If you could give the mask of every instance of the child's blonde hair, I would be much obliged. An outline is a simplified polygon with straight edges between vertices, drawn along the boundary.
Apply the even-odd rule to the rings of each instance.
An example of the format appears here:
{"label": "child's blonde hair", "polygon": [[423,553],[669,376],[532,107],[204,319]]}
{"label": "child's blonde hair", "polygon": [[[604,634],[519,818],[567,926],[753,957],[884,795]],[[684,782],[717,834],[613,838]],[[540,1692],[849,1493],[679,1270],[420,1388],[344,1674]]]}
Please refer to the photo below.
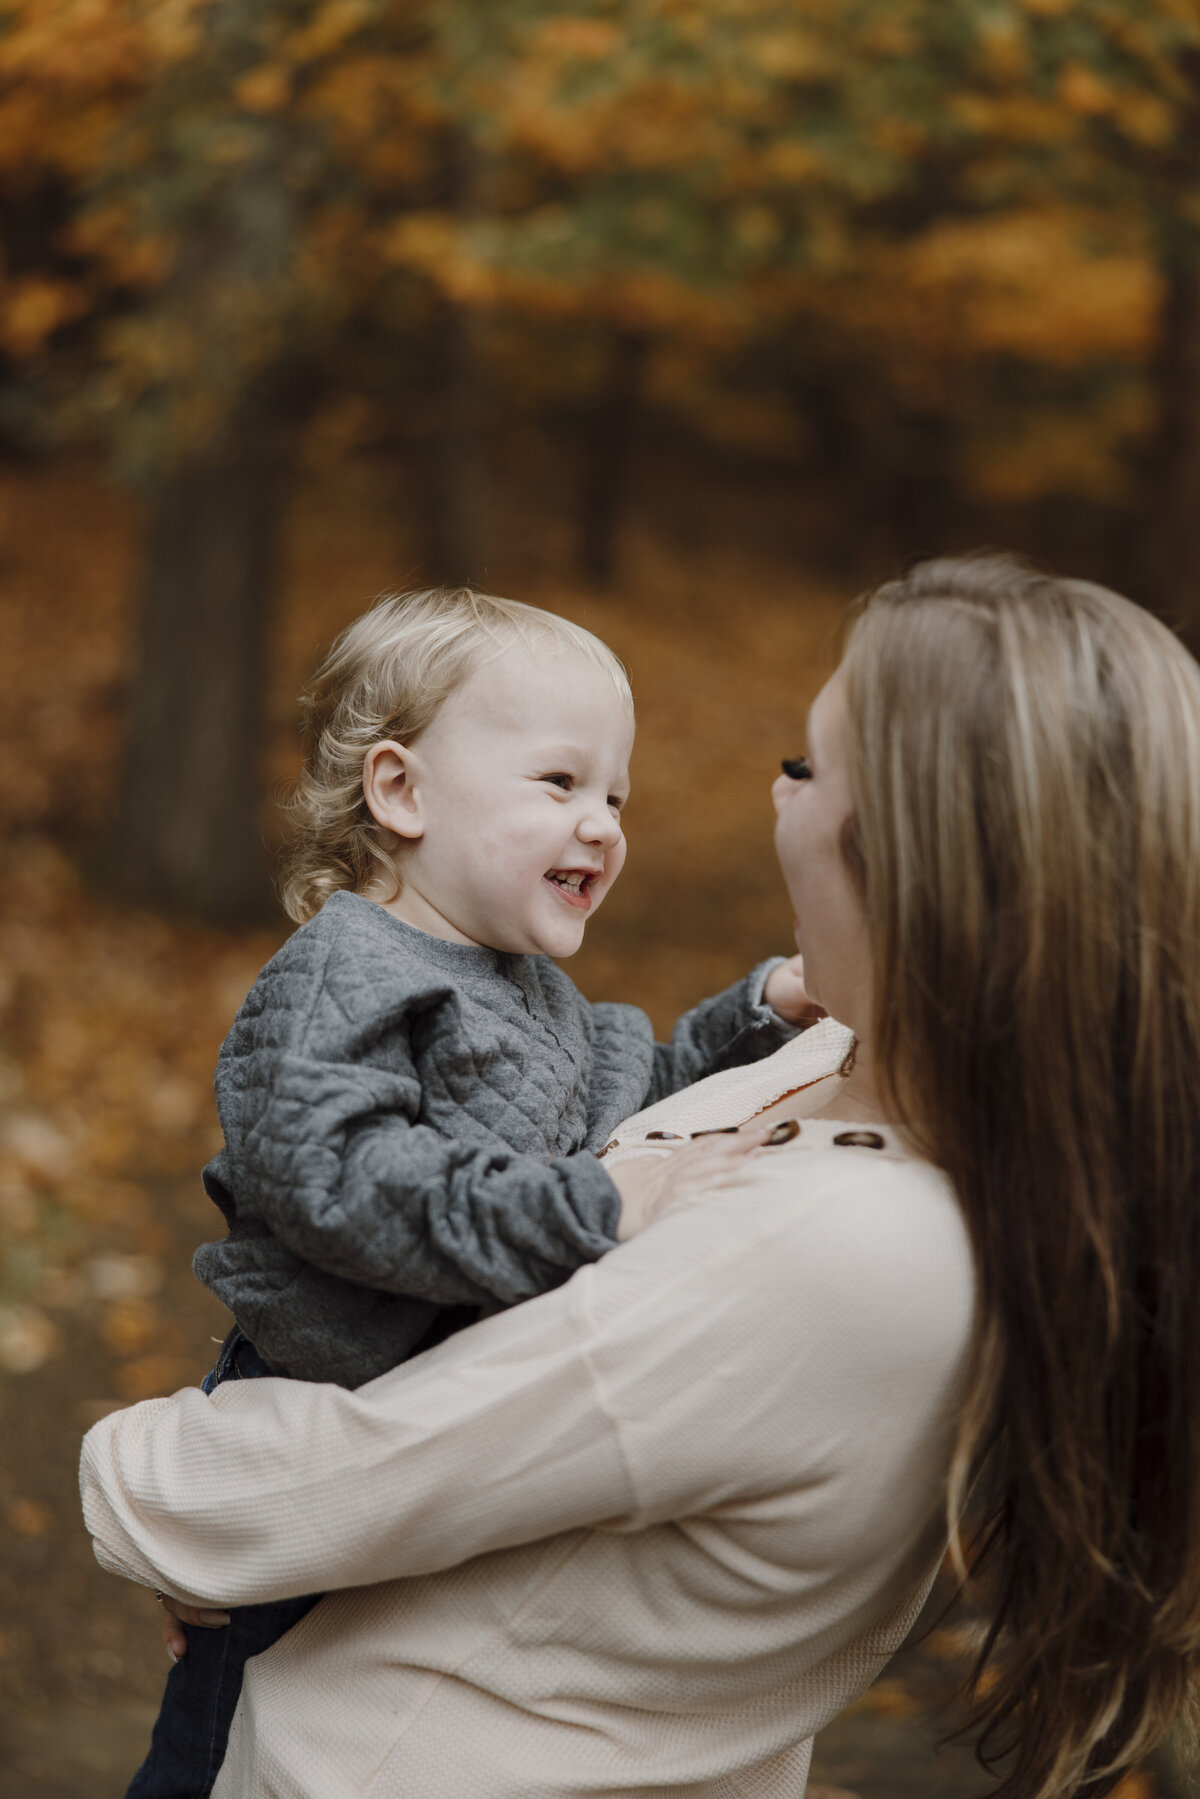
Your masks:
{"label": "child's blonde hair", "polygon": [[383,876],[394,888],[399,878],[380,829],[368,809],[363,792],[364,759],[371,746],[390,739],[409,745],[427,728],[444,702],[480,665],[516,643],[546,643],[581,658],[608,675],[621,698],[633,708],[627,673],[613,652],[590,632],[556,615],[525,604],[460,587],[386,593],[339,635],[302,694],[304,765],[288,810],[297,828],[280,887],[286,913],[298,923],[311,918],[335,890],[364,891]]}

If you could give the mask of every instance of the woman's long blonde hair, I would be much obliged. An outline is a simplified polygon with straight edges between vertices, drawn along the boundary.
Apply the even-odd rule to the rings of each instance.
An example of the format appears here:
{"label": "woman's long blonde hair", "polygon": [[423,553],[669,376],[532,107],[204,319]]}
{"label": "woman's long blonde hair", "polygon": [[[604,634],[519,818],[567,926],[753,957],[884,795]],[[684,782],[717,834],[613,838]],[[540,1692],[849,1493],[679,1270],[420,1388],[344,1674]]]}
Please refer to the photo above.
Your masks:
{"label": "woman's long blonde hair", "polygon": [[951,1518],[974,1479],[975,1568],[986,1567],[993,1623],[968,1686],[965,1716],[986,1766],[1012,1756],[1000,1794],[1025,1799],[1107,1794],[1189,1703],[1200,1655],[1200,669],[1164,625],[1120,596],[1086,583],[1050,578],[1005,557],[929,561],[865,598],[846,657],[856,809],[850,853],[865,885],[874,967],[873,1051],[885,1099],[958,1191],[975,1249],[979,1296],[975,1362],[952,1474]]}

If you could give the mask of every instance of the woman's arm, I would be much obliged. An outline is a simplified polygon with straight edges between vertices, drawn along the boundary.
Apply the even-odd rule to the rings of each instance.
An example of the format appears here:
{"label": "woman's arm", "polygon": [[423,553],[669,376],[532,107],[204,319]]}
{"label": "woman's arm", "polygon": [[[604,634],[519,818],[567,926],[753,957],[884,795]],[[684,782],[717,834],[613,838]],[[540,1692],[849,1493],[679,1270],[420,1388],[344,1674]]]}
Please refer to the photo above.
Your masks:
{"label": "woman's arm", "polygon": [[[896,1510],[896,1473],[938,1432],[970,1324],[970,1260],[951,1200],[934,1192],[933,1275],[914,1286],[907,1269],[930,1271],[931,1238],[923,1213],[930,1211],[929,1176],[915,1186],[903,1167],[878,1165],[864,1190],[861,1158],[765,1152],[732,1190],[674,1209],[652,1229],[553,1293],[480,1325],[354,1393],[329,1386],[268,1380],[224,1385],[210,1398],[191,1390],[107,1417],[88,1434],[82,1472],[86,1516],[104,1565],[194,1604],[240,1603],[430,1572],[488,1552],[593,1525],[627,1531],[808,1486],[825,1541],[866,1528],[873,1505]],[[802,1175],[819,1176],[819,1192],[806,1204]]]}
{"label": "woman's arm", "polygon": [[[81,1475],[85,1510],[101,1562],[112,1570],[185,1599],[219,1595],[222,1605],[277,1596],[450,1566],[479,1552],[626,1515],[637,1503],[623,1457],[619,1431],[598,1387],[595,1362],[604,1338],[589,1283],[580,1281],[477,1327],[351,1394],[330,1384],[264,1381],[220,1385],[210,1397],[191,1389],[104,1419],[85,1440]],[[675,1250],[626,1265],[638,1295],[647,1280],[655,1298],[652,1328],[625,1370],[627,1378],[643,1354],[660,1361],[676,1308],[693,1321],[700,1313],[688,1293],[701,1271]],[[679,1175],[693,1194],[743,1181],[749,1139],[716,1135],[622,1169],[629,1180],[645,1165],[653,1177]],[[604,1281],[599,1313],[619,1315],[621,1282]],[[290,1520],[287,1543],[277,1542],[279,1517]],[[343,1554],[332,1551],[344,1531]]]}
{"label": "woman's arm", "polygon": [[198,1604],[238,1604],[369,1582],[453,1564],[499,1542],[522,1516],[531,1540],[577,1512],[629,1510],[632,1498],[616,1432],[596,1406],[590,1375],[559,1292],[465,1332],[480,1353],[465,1359],[455,1352],[460,1338],[352,1393],[333,1385],[272,1380],[226,1383],[209,1398],[193,1388],[103,1419],[85,1439],[81,1475],[85,1517],[102,1566]]}

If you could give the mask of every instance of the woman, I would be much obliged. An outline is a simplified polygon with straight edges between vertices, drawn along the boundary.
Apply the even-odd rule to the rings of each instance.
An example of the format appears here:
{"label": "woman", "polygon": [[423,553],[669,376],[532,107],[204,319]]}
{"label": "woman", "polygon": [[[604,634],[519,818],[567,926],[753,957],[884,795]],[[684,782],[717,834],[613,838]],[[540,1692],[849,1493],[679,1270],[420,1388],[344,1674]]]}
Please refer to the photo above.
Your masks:
{"label": "woman", "polygon": [[[630,1134],[807,1113],[793,1142],[722,1162],[721,1180],[557,1292],[482,1324],[358,1392],[267,1381],[148,1403],[97,1425],[85,1450],[85,1501],[102,1560],[193,1605],[336,1589],[252,1670],[217,1794],[394,1795],[801,1795],[811,1734],[868,1682],[919,1606],[948,1502],[952,1541],[972,1481],[992,1624],[967,1699],[984,1755],[1015,1755],[1003,1793],[1034,1799],[1107,1792],[1163,1732],[1192,1690],[1200,1631],[1197,1519],[1200,1029],[1200,672],[1163,627],[1115,595],[989,559],[928,564],[868,597],[841,668],[813,706],[809,750],[776,785],[777,840],[811,992],[858,1040],[840,1075],[787,1097],[771,1064],[715,1078]],[[621,1182],[668,1182],[705,1148],[669,1151],[616,1165]]]}

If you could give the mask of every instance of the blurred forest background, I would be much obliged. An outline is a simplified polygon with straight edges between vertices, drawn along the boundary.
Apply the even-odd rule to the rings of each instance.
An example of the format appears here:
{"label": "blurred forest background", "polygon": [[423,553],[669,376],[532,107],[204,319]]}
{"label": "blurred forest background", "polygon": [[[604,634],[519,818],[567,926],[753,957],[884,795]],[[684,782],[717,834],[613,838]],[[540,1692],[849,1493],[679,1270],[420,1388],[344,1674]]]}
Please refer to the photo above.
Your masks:
{"label": "blurred forest background", "polygon": [[[1200,640],[1200,11],[1192,0],[60,0],[0,0],[0,644],[7,702],[0,719],[0,1430],[1,1796],[121,1793],[162,1677],[151,1605],[93,1570],[72,1494],[79,1432],[107,1407],[199,1379],[227,1320],[188,1275],[190,1249],[217,1224],[196,1176],[215,1143],[210,1069],[235,1007],[285,928],[271,898],[272,789],[296,769],[295,692],[332,634],[382,588],[462,579],[566,612],[605,636],[632,667],[641,720],[628,870],[571,971],[591,996],[640,1000],[659,1023],[789,939],[789,913],[770,859],[767,787],[778,757],[801,748],[803,711],[832,660],[846,598],[914,555],[989,542],[1122,587]],[[825,1766],[867,1799],[979,1790],[864,1758],[860,1736]],[[895,1680],[863,1708],[885,1734],[914,1710]],[[1166,1763],[1125,1783],[1125,1799],[1182,1791]]]}

